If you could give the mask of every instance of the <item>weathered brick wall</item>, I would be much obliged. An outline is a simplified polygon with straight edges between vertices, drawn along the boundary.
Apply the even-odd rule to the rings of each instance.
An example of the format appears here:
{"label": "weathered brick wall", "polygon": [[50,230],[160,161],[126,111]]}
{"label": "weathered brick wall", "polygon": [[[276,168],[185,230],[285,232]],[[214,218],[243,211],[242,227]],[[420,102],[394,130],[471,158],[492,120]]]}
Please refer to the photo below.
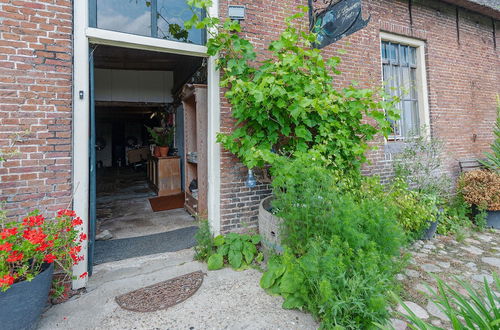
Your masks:
{"label": "weathered brick wall", "polygon": [[72,109],[71,105],[72,91],[72,2],[68,0],[32,0],[28,1],[0,0],[0,149],[4,149],[10,144],[12,135],[29,130],[14,147],[20,152],[0,166],[0,199],[7,202],[6,207],[10,216],[16,218],[36,208],[46,212],[66,207],[70,200],[71,190],[71,153]]}
{"label": "weathered brick wall", "polygon": [[[437,1],[413,0],[411,25],[407,1],[395,0],[365,0],[363,4],[363,17],[371,16],[370,23],[366,28],[325,48],[323,52],[326,57],[337,55],[339,49],[347,50],[339,67],[343,74],[335,79],[339,88],[354,80],[359,82],[361,87],[380,87],[382,79],[380,52],[380,30],[426,41],[426,62],[431,128],[432,135],[441,139],[445,145],[445,167],[452,176],[458,175],[458,159],[480,157],[483,151],[487,150],[493,138],[492,129],[495,119],[495,95],[500,93],[500,50],[494,49],[492,19],[459,8],[459,26],[460,40],[457,39],[456,20],[456,10],[454,6]],[[251,190],[245,187],[246,170],[229,152],[223,152],[221,159],[221,227],[223,231],[234,230],[248,225],[255,226],[259,201],[269,193],[269,185],[259,185]],[[231,5],[245,4],[248,18],[242,22],[243,33],[261,53],[284,27],[283,20],[299,5],[307,5],[307,0],[262,0],[258,1],[230,0]],[[368,154],[372,164],[365,166],[365,173],[378,174],[387,179],[392,173],[391,155],[385,151],[383,138],[379,138],[375,144],[381,148]],[[228,132],[232,126],[230,105],[223,100],[221,110],[221,131]],[[221,16],[226,16],[229,0],[220,1]],[[496,22],[497,45],[500,45],[500,23]]]}

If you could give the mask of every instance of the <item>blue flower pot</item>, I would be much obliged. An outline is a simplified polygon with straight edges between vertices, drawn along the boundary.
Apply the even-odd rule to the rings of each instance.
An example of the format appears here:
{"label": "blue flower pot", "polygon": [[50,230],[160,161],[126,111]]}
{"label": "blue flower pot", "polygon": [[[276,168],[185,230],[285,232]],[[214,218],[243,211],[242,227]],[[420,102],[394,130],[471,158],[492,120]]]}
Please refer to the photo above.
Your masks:
{"label": "blue flower pot", "polygon": [[500,229],[500,211],[487,211],[487,227],[498,229]]}
{"label": "blue flower pot", "polygon": [[3,330],[13,330],[36,329],[40,317],[47,303],[52,281],[54,266],[50,264],[30,282],[26,281],[15,283],[6,292],[0,292],[0,328]]}

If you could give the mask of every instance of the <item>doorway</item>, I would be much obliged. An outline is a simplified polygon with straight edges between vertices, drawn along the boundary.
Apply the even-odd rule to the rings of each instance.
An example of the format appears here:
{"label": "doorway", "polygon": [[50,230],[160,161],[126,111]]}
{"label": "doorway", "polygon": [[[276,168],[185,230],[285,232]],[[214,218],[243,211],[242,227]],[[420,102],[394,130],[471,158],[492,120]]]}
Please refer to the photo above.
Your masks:
{"label": "doorway", "polygon": [[[185,123],[185,105],[183,101],[183,88],[194,84],[206,86],[206,68],[204,58],[102,45],[95,45],[92,54],[93,64],[91,68],[93,87],[92,94],[91,139],[95,147],[91,150],[91,188],[90,205],[91,223],[90,230],[95,239],[89,253],[89,269],[96,264],[156,253],[175,251],[193,246],[196,229],[195,212],[186,212],[186,192],[190,197],[193,192],[193,180],[186,182],[186,158],[185,141],[191,138],[184,128],[191,125],[190,119]],[[168,151],[162,153],[161,147],[168,147]]]}

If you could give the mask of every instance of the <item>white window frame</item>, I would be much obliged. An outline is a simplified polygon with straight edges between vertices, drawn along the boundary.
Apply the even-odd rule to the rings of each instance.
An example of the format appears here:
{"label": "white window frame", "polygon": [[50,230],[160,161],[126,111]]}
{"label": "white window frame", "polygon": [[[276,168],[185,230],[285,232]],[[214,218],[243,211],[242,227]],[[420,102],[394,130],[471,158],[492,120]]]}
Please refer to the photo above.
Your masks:
{"label": "white window frame", "polygon": [[[208,155],[207,159],[208,171],[208,191],[207,195],[208,209],[208,219],[213,233],[217,235],[220,231],[220,147],[216,140],[216,135],[220,130],[220,96],[219,73],[216,67],[216,58],[207,55],[205,46],[130,34],[89,27],[89,0],[78,0],[73,2],[73,24],[74,28],[73,61],[73,141],[72,145],[73,189],[73,209],[82,218],[83,224],[78,229],[83,233],[88,234],[89,216],[89,108],[90,104],[89,93],[89,44],[93,43],[178,54],[204,57],[208,58],[208,124],[207,141]],[[78,278],[80,274],[87,272],[88,248],[86,241],[80,254],[86,259],[73,267],[73,274],[77,277],[72,283],[73,290],[87,286],[88,277]],[[209,12],[211,17],[218,17],[219,0],[213,0]]]}
{"label": "white window frame", "polygon": [[[426,44],[425,41],[404,36],[381,31],[379,44],[380,46],[380,57],[381,75],[382,83],[384,83],[382,57],[382,42],[384,41],[396,43],[409,46],[416,48],[416,60],[417,66],[416,70],[418,101],[419,116],[421,128],[423,128],[420,133],[422,135],[429,138],[431,133],[430,130],[430,115],[428,97],[428,91],[426,70],[425,51]],[[386,139],[386,143],[392,141],[397,141],[394,139],[389,139]]]}

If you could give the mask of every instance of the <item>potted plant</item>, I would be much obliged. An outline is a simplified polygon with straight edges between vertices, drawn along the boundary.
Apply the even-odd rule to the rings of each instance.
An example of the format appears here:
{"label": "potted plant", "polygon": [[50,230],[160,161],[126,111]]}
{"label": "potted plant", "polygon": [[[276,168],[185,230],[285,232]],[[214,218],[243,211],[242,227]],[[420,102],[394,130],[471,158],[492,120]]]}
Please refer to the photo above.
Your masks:
{"label": "potted plant", "polygon": [[458,189],[467,203],[476,207],[476,210],[482,210],[486,211],[486,225],[500,230],[500,176],[497,172],[481,169],[472,171],[466,172],[459,178],[458,185]]}
{"label": "potted plant", "polygon": [[151,140],[155,145],[154,155],[157,157],[166,157],[168,153],[169,149],[173,142],[174,132],[173,127],[159,128],[153,128],[147,127],[148,131],[151,136]]}
{"label": "potted plant", "polygon": [[[81,251],[81,244],[86,239],[86,235],[78,231],[77,226],[82,225],[82,220],[76,216],[74,211],[66,210],[59,211],[54,219],[47,220],[37,211],[31,213],[20,222],[14,221],[8,222],[5,211],[0,210],[0,307],[0,322],[2,329],[32,329],[36,327],[39,318],[47,302],[51,287],[54,269],[54,264],[70,278],[72,273],[72,266],[84,259],[77,254]],[[52,291],[56,294],[61,294],[64,289],[57,287]],[[83,278],[88,275],[84,273],[79,276]]]}

